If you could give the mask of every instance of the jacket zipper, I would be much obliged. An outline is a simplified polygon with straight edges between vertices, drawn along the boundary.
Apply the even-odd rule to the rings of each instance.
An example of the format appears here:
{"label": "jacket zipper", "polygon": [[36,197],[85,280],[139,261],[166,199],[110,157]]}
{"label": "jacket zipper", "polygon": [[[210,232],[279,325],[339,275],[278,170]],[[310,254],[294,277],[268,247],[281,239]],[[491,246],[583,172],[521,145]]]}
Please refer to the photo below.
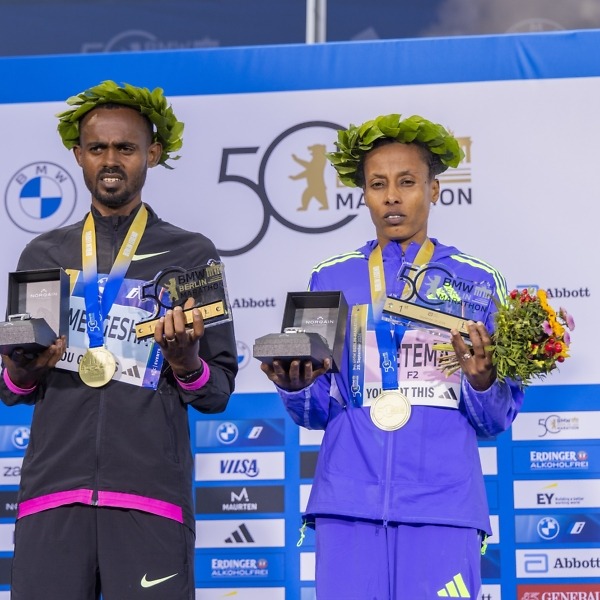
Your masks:
{"label": "jacket zipper", "polygon": [[[100,469],[99,465],[100,459],[101,437],[102,425],[105,406],[105,390],[101,388],[100,395],[98,413],[98,418],[96,430],[95,454],[95,481],[92,493],[92,498],[91,502],[92,506],[98,506],[99,498],[99,473]],[[111,256],[113,265],[116,258],[116,249],[119,244],[118,233],[118,222],[114,222],[112,229],[112,252]],[[107,315],[103,315],[104,319]]]}
{"label": "jacket zipper", "polygon": [[[384,503],[383,508],[383,526],[387,527],[388,521],[391,490],[391,477],[393,454],[392,452],[394,443],[393,432],[389,432],[389,435],[386,435],[386,448],[385,471]],[[404,263],[406,258],[404,249],[400,246],[401,253],[400,262],[401,268]],[[394,278],[394,292],[398,294],[399,279]],[[397,362],[398,378],[400,374],[400,370],[397,349],[395,359]],[[393,338],[396,338],[395,333]]]}
{"label": "jacket zipper", "polygon": [[101,439],[101,433],[105,402],[104,403],[105,394],[104,389],[100,390],[100,394],[96,432],[95,453],[95,480],[92,495],[92,506],[98,506],[99,484],[99,466]]}

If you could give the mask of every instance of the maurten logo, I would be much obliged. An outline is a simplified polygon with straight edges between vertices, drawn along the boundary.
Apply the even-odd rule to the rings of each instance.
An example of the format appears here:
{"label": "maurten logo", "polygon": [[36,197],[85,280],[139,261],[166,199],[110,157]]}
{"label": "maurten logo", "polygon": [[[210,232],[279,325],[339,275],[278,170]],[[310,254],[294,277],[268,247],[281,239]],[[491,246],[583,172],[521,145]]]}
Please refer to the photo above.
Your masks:
{"label": "maurten logo", "polygon": [[8,216],[15,225],[25,231],[33,233],[40,233],[60,227],[69,219],[75,207],[77,196],[75,183],[69,173],[58,164],[47,162],[36,162],[22,168],[11,178],[5,192],[5,205]]}

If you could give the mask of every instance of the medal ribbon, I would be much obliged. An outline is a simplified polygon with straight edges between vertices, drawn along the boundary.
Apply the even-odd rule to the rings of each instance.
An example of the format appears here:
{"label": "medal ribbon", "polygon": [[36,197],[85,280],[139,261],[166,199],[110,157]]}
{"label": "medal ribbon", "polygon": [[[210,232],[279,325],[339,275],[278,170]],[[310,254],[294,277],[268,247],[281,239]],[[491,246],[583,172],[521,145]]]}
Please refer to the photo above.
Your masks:
{"label": "medal ribbon", "polygon": [[[383,259],[381,247],[377,245],[371,253],[368,260],[372,311],[372,321],[376,334],[378,348],[380,355],[380,364],[383,390],[398,390],[398,368],[397,351],[406,328],[400,325],[392,325],[381,318],[385,301],[387,297]],[[358,305],[352,308],[351,319],[351,326],[353,349],[351,353],[351,372],[352,376],[351,389],[355,404],[361,407],[363,398],[365,359],[365,352],[364,343],[367,327],[367,321],[368,305]],[[432,258],[435,247],[429,238],[425,239],[415,258],[414,264],[420,266],[428,263]],[[357,394],[355,386],[360,386]],[[355,352],[355,348],[361,350]]]}
{"label": "medal ribbon", "polygon": [[147,208],[142,204],[132,223],[122,244],[107,279],[101,299],[98,281],[96,241],[94,220],[91,211],[87,216],[82,233],[82,255],[84,290],[86,317],[86,326],[91,348],[104,346],[104,318],[108,315],[117,295],[146,227],[148,216]]}

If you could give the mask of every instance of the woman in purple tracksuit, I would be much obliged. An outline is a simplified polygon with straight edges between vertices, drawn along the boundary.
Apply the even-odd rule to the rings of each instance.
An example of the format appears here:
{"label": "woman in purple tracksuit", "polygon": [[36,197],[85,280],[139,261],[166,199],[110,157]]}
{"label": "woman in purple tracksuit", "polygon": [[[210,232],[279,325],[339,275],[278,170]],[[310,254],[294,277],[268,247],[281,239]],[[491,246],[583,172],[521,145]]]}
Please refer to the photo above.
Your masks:
{"label": "woman in purple tracksuit", "polygon": [[[457,141],[442,127],[417,116],[402,120],[400,115],[388,115],[338,133],[337,152],[328,155],[344,184],[362,187],[377,237],[357,250],[326,259],[313,269],[309,288],[314,291],[342,291],[350,308],[342,363],[338,373],[329,372],[331,362],[326,359],[320,369],[299,360],[262,365],[262,369],[276,385],[290,416],[302,427],[325,430],[305,519],[316,531],[316,583],[318,600],[427,600],[442,597],[477,598],[481,585],[480,564],[482,547],[491,530],[476,437],[494,436],[510,427],[522,403],[522,392],[516,384],[498,382],[489,351],[495,301],[506,296],[505,278],[488,263],[427,236],[429,209],[439,198],[438,174],[459,164],[463,154]],[[436,326],[397,316],[386,302],[389,297],[452,314]],[[441,371],[435,342],[450,341],[461,369],[448,376]]]}

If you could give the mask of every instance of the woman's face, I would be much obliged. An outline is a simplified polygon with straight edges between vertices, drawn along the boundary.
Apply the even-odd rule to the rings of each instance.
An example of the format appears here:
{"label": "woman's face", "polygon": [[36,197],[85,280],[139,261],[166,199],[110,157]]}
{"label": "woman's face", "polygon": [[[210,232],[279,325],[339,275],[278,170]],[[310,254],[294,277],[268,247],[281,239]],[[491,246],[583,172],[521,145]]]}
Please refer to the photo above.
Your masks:
{"label": "woman's face", "polygon": [[393,142],[378,147],[367,154],[364,160],[364,198],[374,224],[378,241],[382,248],[391,240],[399,242],[404,250],[412,242],[423,243],[427,236],[427,229],[430,206],[439,199],[439,181],[429,177],[429,167],[426,161],[423,149],[416,145]]}

